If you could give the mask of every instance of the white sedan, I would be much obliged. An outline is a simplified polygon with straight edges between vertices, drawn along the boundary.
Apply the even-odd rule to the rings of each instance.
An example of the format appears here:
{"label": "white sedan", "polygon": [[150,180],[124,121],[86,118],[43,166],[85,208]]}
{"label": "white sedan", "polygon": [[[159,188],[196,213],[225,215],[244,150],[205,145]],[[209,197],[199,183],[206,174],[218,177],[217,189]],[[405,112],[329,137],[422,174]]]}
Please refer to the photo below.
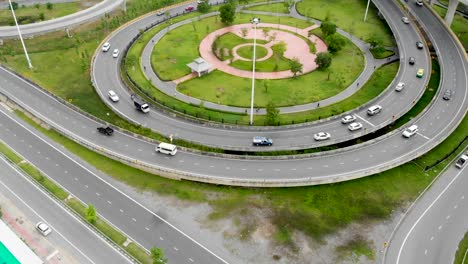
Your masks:
{"label": "white sedan", "polygon": [[106,42],[102,47],[102,51],[105,52],[107,52],[110,48],[111,46],[109,42]]}
{"label": "white sedan", "polygon": [[328,139],[331,137],[330,133],[324,132],[319,132],[314,135],[314,139],[317,141],[327,140]]}
{"label": "white sedan", "polygon": [[348,127],[348,128],[350,131],[354,131],[362,128],[363,127],[362,123],[358,122],[353,122],[355,123],[351,123]]}
{"label": "white sedan", "polygon": [[344,124],[352,122],[357,119],[356,118],[354,115],[347,115],[341,119],[341,122]]}
{"label": "white sedan", "polygon": [[108,97],[112,100],[110,101],[117,102],[119,101],[119,98],[117,94],[112,90],[111,89],[108,93]]}
{"label": "white sedan", "polygon": [[49,226],[41,221],[36,224],[36,229],[44,236],[45,236],[49,235],[52,231]]}
{"label": "white sedan", "polygon": [[405,86],[405,83],[401,82],[400,82],[396,85],[395,90],[395,91],[399,92],[403,90]]}
{"label": "white sedan", "polygon": [[117,58],[119,55],[119,50],[118,49],[114,49],[113,51],[113,55],[111,55],[115,58]]}

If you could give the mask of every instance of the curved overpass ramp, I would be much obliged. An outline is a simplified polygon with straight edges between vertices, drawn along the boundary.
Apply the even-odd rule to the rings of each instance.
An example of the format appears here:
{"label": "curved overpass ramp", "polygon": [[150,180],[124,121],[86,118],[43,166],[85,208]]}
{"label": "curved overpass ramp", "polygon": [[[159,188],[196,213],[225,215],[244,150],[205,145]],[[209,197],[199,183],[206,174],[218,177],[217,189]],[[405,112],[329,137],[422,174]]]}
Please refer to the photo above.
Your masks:
{"label": "curved overpass ramp", "polygon": [[[71,27],[91,21],[95,20],[121,6],[124,0],[105,0],[91,7],[67,16],[41,22],[23,25],[20,25],[20,29],[23,36],[29,36],[38,35]],[[15,38],[18,36],[18,32],[15,26],[0,26],[0,38]]]}

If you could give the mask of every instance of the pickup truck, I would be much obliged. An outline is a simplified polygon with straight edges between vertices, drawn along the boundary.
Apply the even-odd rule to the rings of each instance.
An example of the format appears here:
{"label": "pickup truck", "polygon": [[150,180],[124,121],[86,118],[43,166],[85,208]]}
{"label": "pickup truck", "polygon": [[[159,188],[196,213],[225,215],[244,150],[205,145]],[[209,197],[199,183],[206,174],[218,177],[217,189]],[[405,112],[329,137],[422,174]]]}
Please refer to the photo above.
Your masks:
{"label": "pickup truck", "polygon": [[137,96],[133,94],[132,93],[131,98],[134,103],[135,108],[139,111],[143,112],[144,113],[148,113],[150,111],[149,106],[148,104],[137,97]]}
{"label": "pickup truck", "polygon": [[460,169],[465,166],[468,162],[468,152],[465,154],[464,154],[456,161],[455,166]]}

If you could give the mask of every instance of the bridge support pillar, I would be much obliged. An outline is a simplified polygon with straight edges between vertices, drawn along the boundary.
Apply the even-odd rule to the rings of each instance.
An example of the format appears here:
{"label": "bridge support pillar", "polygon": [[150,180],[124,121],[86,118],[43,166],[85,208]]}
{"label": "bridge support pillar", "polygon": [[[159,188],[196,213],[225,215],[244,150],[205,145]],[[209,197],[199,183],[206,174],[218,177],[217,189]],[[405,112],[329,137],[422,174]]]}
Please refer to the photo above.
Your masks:
{"label": "bridge support pillar", "polygon": [[456,9],[459,3],[459,0],[450,0],[448,6],[447,12],[445,16],[445,20],[448,25],[451,25],[452,22],[456,11]]}

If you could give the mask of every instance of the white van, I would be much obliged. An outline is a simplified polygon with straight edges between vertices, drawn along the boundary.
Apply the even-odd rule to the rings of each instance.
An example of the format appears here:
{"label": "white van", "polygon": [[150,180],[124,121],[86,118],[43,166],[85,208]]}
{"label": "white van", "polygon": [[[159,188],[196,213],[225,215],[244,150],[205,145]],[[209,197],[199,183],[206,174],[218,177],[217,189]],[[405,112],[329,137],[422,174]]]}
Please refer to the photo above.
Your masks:
{"label": "white van", "polygon": [[175,155],[177,152],[177,147],[174,145],[166,143],[161,143],[156,147],[155,151],[158,152],[171,155]]}

